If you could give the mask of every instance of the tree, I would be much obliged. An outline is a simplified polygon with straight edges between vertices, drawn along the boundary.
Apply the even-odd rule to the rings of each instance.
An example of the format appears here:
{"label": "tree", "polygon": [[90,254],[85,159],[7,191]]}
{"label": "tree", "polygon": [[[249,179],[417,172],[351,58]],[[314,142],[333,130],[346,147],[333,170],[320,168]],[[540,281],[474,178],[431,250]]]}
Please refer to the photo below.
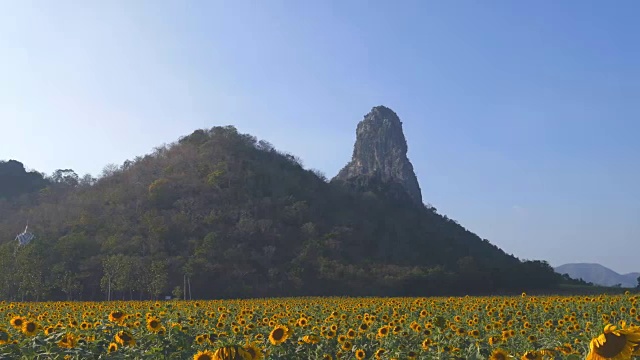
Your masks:
{"label": "tree", "polygon": [[0,199],[5,198],[14,198],[23,194],[35,192],[44,188],[49,184],[49,181],[40,173],[33,171],[27,171],[22,163],[14,160],[10,160],[8,161],[0,161]]}
{"label": "tree", "polygon": [[13,299],[15,296],[16,283],[15,262],[13,257],[14,249],[13,244],[5,243],[0,248],[0,265],[0,272],[3,276],[0,276],[0,298],[5,299]]}
{"label": "tree", "polygon": [[51,179],[55,184],[60,184],[71,187],[75,187],[79,184],[80,180],[79,176],[71,169],[58,169],[52,174]]}
{"label": "tree", "polygon": [[117,174],[120,170],[119,166],[115,164],[111,163],[106,165],[105,165],[100,175],[100,178],[103,178],[113,176]]}
{"label": "tree", "polygon": [[640,289],[640,275],[637,279],[637,284],[636,288],[639,289]]}
{"label": "tree", "polygon": [[79,180],[79,185],[84,186],[86,187],[91,186],[97,181],[92,175],[87,173]]}
{"label": "tree", "polygon": [[71,272],[60,267],[54,267],[53,271],[55,275],[55,283],[58,288],[65,294],[68,301],[73,300],[75,294],[78,294],[82,289],[82,284],[79,280],[79,276]]}
{"label": "tree", "polygon": [[167,285],[167,266],[166,261],[162,260],[151,261],[150,273],[148,287],[149,292],[154,299],[157,299]]}
{"label": "tree", "polygon": [[172,291],[172,294],[175,299],[181,299],[182,297],[182,288],[180,286],[176,286]]}
{"label": "tree", "polygon": [[107,256],[103,261],[103,276],[101,280],[101,288],[107,295],[107,300],[111,300],[112,296],[111,295],[113,291],[123,291],[128,289],[128,278],[131,271],[131,263],[125,255],[121,254]]}
{"label": "tree", "polygon": [[43,263],[43,255],[41,255],[33,242],[31,244],[19,247],[16,251],[16,270],[15,274],[18,282],[18,290],[19,294],[23,300],[30,299],[37,301],[46,294],[46,289],[43,277],[43,268],[39,265]]}

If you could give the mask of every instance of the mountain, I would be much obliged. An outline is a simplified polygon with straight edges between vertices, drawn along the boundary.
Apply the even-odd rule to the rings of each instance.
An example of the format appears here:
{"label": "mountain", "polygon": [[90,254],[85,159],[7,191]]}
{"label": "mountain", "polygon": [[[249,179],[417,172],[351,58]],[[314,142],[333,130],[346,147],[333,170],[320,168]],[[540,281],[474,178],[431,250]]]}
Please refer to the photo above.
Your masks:
{"label": "mountain", "polygon": [[613,286],[620,284],[624,287],[636,287],[638,284],[638,277],[640,277],[640,273],[636,272],[627,274],[620,274],[602,265],[593,263],[573,263],[571,264],[565,264],[555,268],[555,272],[562,274],[568,274],[571,278],[583,280],[597,285],[608,286]]}
{"label": "mountain", "polygon": [[[157,147],[153,153],[105,168],[100,179],[79,179],[71,169],[56,171],[45,189],[24,195],[20,201],[0,202],[0,280],[0,299],[50,300],[65,299],[97,300],[102,299],[155,298],[172,293],[178,297],[189,291],[194,298],[212,298],[323,295],[359,295],[412,296],[508,293],[552,288],[563,279],[545,261],[520,261],[430,207],[419,204],[403,184],[382,174],[357,176],[329,182],[315,171],[304,169],[296,156],[278,151],[269,143],[229,126],[198,130],[169,145]],[[13,240],[27,219],[36,239],[20,248]],[[371,138],[372,143],[391,143],[391,140]],[[377,136],[384,138],[390,133],[379,132]]]}
{"label": "mountain", "polygon": [[414,169],[407,156],[408,149],[401,122],[396,113],[384,106],[377,106],[372,109],[357,126],[356,133],[356,140],[351,161],[338,173],[335,179],[344,181],[360,177],[377,177],[384,182],[396,183],[402,186],[416,204],[422,204],[422,195]]}

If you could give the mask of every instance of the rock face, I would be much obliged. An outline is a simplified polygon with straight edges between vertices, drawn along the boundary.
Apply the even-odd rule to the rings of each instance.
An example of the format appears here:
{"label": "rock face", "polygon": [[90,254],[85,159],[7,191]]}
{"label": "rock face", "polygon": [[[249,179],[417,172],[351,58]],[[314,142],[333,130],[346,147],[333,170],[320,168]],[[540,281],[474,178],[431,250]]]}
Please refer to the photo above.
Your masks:
{"label": "rock face", "polygon": [[399,183],[416,203],[422,204],[422,194],[413,167],[407,156],[407,146],[400,119],[395,112],[385,106],[377,106],[372,109],[357,126],[356,137],[352,159],[338,174],[334,179],[346,181],[355,177],[366,176],[378,177],[383,181]]}

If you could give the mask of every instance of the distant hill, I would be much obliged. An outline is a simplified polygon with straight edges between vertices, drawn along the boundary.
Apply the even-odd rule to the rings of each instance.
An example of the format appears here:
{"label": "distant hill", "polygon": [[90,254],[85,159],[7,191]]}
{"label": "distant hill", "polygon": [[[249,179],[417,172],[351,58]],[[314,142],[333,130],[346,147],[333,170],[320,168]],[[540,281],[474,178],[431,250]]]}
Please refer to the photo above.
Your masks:
{"label": "distant hill", "polygon": [[[110,290],[112,299],[153,298],[169,294],[180,296],[186,290],[196,298],[212,298],[323,295],[358,295],[413,296],[512,293],[531,290],[551,290],[564,279],[545,261],[521,261],[423,203],[406,152],[400,121],[389,109],[377,108],[360,123],[353,160],[341,177],[330,182],[319,172],[303,168],[296,156],[278,151],[270,144],[228,126],[195,131],[172,144],[156,148],[152,154],[126,161],[120,166],[106,166],[101,179],[81,179],[70,169],[56,171],[46,188],[14,201],[0,201],[0,287],[0,299],[105,299]],[[36,238],[29,245],[16,249],[15,236],[27,221]]]}
{"label": "distant hill", "polygon": [[575,279],[581,279],[587,282],[590,282],[596,285],[609,286],[613,286],[620,284],[624,287],[636,287],[638,283],[637,279],[640,275],[640,273],[636,272],[625,274],[620,274],[602,265],[594,263],[573,263],[559,266],[555,268],[555,271],[561,274],[566,274]]}

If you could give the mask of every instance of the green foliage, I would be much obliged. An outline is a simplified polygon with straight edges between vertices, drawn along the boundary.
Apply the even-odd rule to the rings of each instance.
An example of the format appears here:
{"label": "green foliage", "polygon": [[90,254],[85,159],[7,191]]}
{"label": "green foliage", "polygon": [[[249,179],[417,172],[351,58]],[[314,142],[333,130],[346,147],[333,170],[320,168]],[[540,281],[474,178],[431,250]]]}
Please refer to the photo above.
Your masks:
{"label": "green foliage", "polygon": [[[302,169],[300,160],[294,156],[278,152],[268,143],[240,133],[234,127],[216,127],[209,130],[199,130],[173,144],[155,149],[154,153],[125,162],[121,167],[109,166],[102,178],[76,181],[72,172],[64,170],[56,174],[57,181],[31,203],[0,202],[0,239],[8,242],[0,246],[0,271],[8,276],[0,277],[0,297],[11,299],[107,299],[156,298],[173,293],[189,294],[189,284],[194,298],[251,297],[298,295],[422,295],[508,292],[550,288],[562,280],[545,261],[519,261],[430,207],[416,205],[401,187],[370,177],[347,182],[328,182],[315,171]],[[27,216],[37,239],[14,256],[14,236],[23,226]]]}
{"label": "green foliage", "polygon": [[165,178],[161,178],[152,182],[148,189],[149,199],[150,202],[159,208],[165,208],[170,207],[179,195],[174,192],[172,185],[169,180]]}

